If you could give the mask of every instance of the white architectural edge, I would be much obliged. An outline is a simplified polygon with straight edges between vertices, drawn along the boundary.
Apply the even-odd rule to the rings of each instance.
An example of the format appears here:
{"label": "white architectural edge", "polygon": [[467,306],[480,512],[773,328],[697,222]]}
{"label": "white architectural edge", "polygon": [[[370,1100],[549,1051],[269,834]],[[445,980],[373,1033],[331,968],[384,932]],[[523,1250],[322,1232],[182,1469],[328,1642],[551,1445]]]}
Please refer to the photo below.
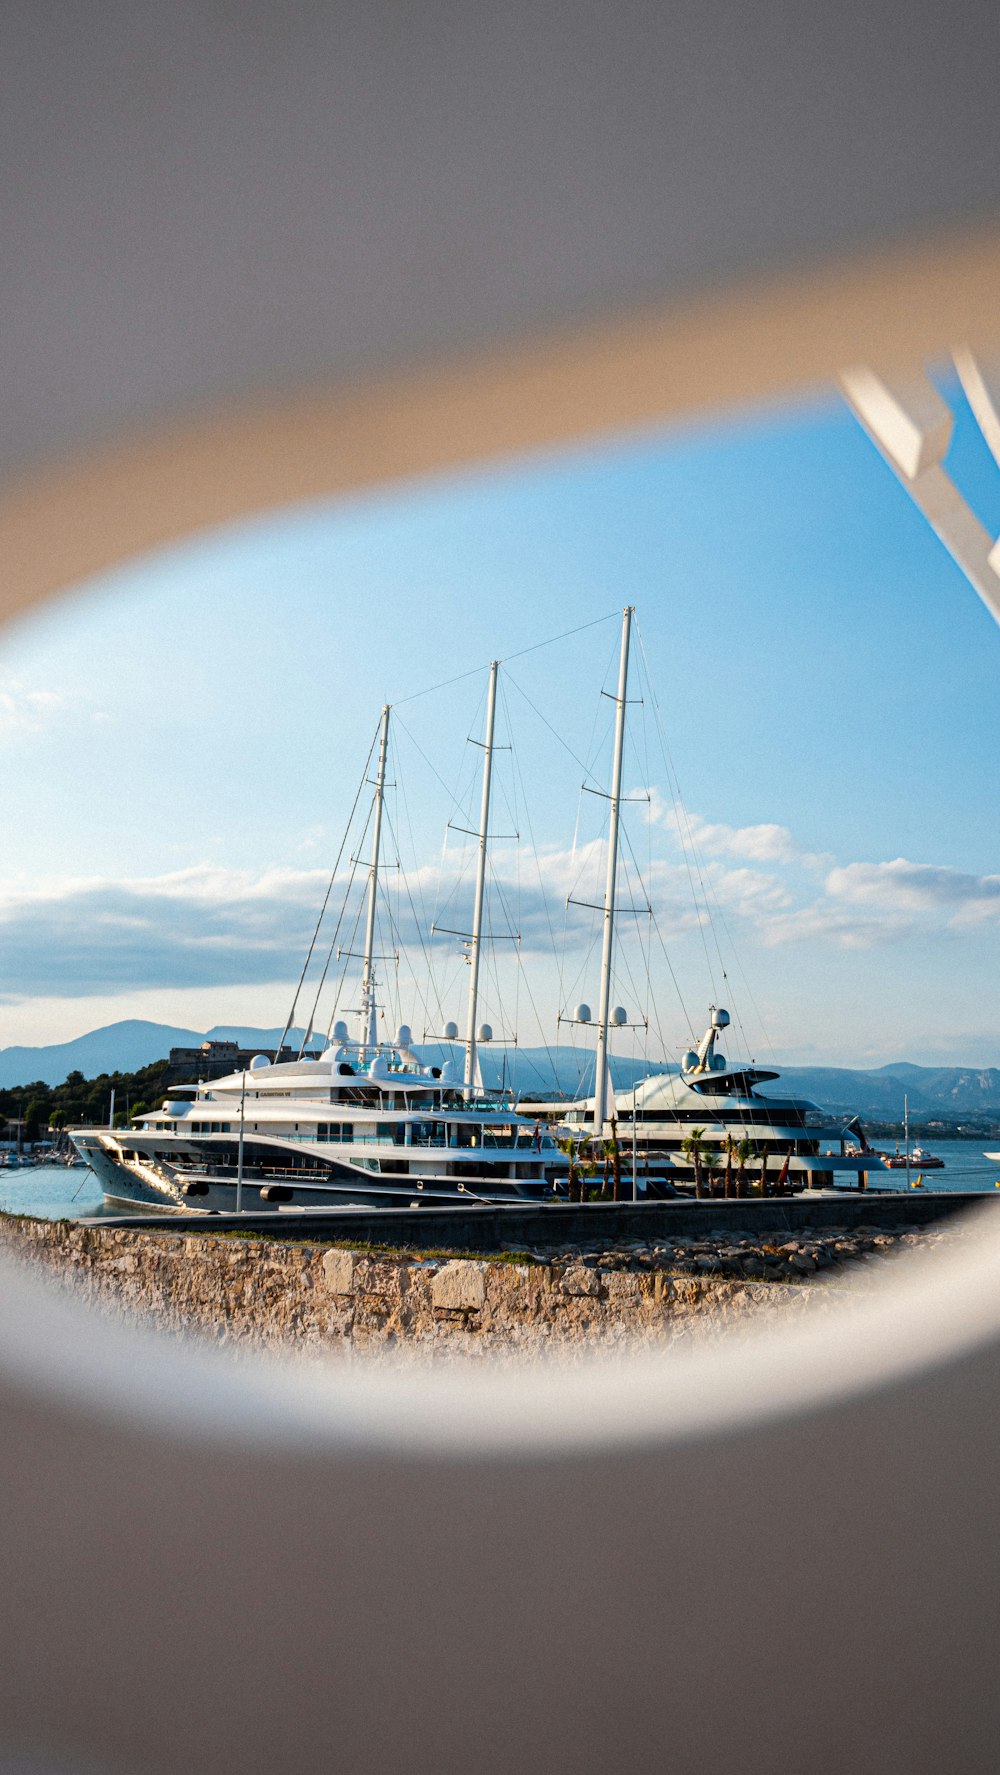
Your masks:
{"label": "white architectural edge", "polygon": [[[1000,617],[1000,547],[972,511],[942,464],[951,440],[953,415],[926,375],[902,377],[882,374],[865,365],[845,370],[839,379],[842,393],[854,413],[997,621]],[[1000,442],[1000,423],[986,381],[971,352],[966,348],[955,354],[956,365],[978,421],[994,454]]]}

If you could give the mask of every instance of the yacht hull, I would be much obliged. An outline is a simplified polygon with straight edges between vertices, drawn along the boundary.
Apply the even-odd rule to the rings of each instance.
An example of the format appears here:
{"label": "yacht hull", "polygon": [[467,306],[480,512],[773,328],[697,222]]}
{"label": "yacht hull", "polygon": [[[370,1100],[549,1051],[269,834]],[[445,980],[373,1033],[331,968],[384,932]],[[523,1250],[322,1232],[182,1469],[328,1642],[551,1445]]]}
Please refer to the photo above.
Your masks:
{"label": "yacht hull", "polygon": [[341,1164],[298,1174],[257,1162],[246,1168],[241,1188],[232,1167],[221,1171],[210,1164],[151,1162],[140,1153],[127,1160],[117,1139],[95,1130],[71,1135],[78,1152],[94,1172],[108,1201],[164,1212],[237,1212],[237,1200],[244,1211],[281,1213],[326,1208],[468,1205],[471,1200],[506,1201],[544,1200],[552,1197],[552,1184],[483,1175],[467,1179],[355,1172]]}

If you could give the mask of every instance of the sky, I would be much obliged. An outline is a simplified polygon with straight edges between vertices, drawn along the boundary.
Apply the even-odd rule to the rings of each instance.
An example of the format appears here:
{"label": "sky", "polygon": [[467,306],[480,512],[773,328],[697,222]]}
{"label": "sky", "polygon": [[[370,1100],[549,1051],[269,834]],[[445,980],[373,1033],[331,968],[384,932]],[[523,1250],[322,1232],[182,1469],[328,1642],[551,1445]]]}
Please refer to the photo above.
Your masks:
{"label": "sky", "polygon": [[[456,931],[468,930],[475,828],[488,661],[501,660],[489,905],[492,933],[481,1014],[524,1045],[581,1038],[562,1018],[598,996],[600,914],[573,901],[601,900],[618,650],[622,605],[636,607],[625,767],[625,843],[614,994],[634,1026],[617,1038],[619,1052],[676,1060],[717,1002],[733,1011],[730,1053],[801,1064],[1000,1064],[1000,796],[993,756],[1000,694],[1000,633],[838,396],[832,393],[262,517],[123,565],[0,637],[0,733],[5,841],[0,854],[0,1045],[63,1041],[124,1016],[205,1029],[217,1023],[282,1024],[360,784],[383,701],[392,703],[386,868],[378,940],[385,1025],[401,1017],[421,1036],[449,1017],[464,1026],[468,973]],[[357,911],[370,789],[364,786],[298,1010],[301,1022],[347,893],[338,947],[357,951]],[[952,385],[958,421],[948,467],[994,535],[1000,532],[1000,475]],[[332,961],[316,1016],[325,1029],[342,971],[338,1014],[357,1005],[357,963]]]}

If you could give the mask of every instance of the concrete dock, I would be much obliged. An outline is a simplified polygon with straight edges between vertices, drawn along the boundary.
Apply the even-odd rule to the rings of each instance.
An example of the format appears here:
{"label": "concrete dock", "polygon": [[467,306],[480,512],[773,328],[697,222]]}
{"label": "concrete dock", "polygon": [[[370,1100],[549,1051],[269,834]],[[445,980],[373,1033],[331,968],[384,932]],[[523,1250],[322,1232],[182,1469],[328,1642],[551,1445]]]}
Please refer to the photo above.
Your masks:
{"label": "concrete dock", "polygon": [[904,1192],[845,1192],[837,1196],[805,1193],[788,1198],[684,1200],[615,1203],[471,1204],[467,1207],[293,1210],[236,1214],[184,1212],[91,1217],[83,1225],[218,1235],[235,1229],[280,1240],[327,1241],[391,1248],[481,1253],[556,1248],[622,1241],[652,1242],[673,1237],[709,1237],[717,1230],[754,1236],[775,1232],[787,1235],[833,1228],[922,1228],[977,1207],[1000,1204],[1000,1193],[915,1190]]}

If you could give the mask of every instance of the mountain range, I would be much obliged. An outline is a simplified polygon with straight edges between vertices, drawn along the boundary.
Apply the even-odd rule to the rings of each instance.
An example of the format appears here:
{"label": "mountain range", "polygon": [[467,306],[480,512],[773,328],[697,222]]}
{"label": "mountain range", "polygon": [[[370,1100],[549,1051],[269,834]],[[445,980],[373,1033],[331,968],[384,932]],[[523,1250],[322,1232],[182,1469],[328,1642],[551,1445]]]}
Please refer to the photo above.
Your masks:
{"label": "mountain range", "polygon": [[[855,1114],[883,1120],[901,1120],[905,1093],[912,1118],[955,1120],[976,1116],[1000,1116],[1000,1068],[926,1067],[900,1061],[870,1070],[827,1067],[784,1066],[768,1094],[805,1097],[837,1116]],[[40,1081],[55,1086],[76,1069],[89,1078],[113,1071],[131,1072],[167,1056],[171,1047],[193,1047],[206,1040],[236,1040],[243,1048],[273,1049],[283,1031],[242,1026],[216,1026],[205,1032],[140,1020],[117,1022],[65,1043],[39,1047],[0,1048],[0,1089]],[[590,1084],[591,1050],[562,1047],[557,1052],[541,1048],[480,1051],[486,1085],[512,1084],[517,1091],[547,1093],[556,1089],[573,1095]],[[613,1062],[614,1084],[624,1090],[648,1070],[674,1070],[666,1063],[652,1068],[624,1059]]]}

